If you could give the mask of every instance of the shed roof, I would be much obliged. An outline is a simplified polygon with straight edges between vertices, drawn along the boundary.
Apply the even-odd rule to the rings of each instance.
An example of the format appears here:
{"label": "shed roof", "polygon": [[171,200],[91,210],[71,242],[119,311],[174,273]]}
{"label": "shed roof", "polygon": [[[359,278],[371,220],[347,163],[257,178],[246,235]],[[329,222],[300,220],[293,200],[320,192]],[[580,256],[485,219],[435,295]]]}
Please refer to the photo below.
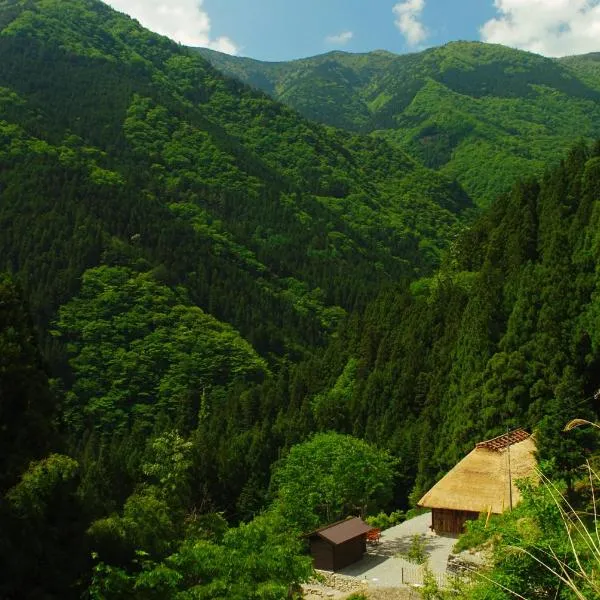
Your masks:
{"label": "shed roof", "polygon": [[501,513],[510,506],[509,475],[508,461],[510,456],[511,481],[513,506],[521,500],[521,495],[515,484],[516,480],[527,478],[537,478],[535,453],[536,447],[532,437],[521,429],[498,438],[477,444],[476,448],[464,458],[430,490],[422,497],[418,504],[423,507],[478,512],[486,512]]}
{"label": "shed roof", "polygon": [[329,525],[313,532],[308,536],[318,536],[335,545],[338,545],[365,534],[373,528],[358,517],[356,517]]}

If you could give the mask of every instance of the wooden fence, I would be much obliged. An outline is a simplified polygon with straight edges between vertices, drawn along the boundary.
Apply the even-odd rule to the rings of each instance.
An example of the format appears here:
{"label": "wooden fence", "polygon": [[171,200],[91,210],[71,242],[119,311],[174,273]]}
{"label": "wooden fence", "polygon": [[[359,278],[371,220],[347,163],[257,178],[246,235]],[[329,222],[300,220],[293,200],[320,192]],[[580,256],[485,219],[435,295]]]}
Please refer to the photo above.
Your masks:
{"label": "wooden fence", "polygon": [[[412,585],[419,586],[424,585],[425,575],[425,570],[423,567],[415,565],[416,566],[401,566],[401,583],[405,585]],[[450,588],[452,581],[458,579],[464,582],[470,582],[472,579],[470,574],[464,571],[459,574],[458,573],[432,572],[430,570],[430,574],[440,588]]]}

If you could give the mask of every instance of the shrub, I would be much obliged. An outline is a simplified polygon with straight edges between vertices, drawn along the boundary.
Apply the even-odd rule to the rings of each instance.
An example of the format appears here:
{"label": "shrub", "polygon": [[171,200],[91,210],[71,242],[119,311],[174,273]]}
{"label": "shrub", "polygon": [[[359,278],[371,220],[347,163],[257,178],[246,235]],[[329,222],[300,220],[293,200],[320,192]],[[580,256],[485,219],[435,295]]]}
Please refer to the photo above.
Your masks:
{"label": "shrub", "polygon": [[383,512],[376,515],[367,517],[365,520],[370,526],[384,530],[399,524],[406,520],[406,514],[402,511],[398,510],[391,513],[389,515]]}
{"label": "shrub", "polygon": [[427,561],[426,544],[423,535],[415,534],[411,539],[411,545],[405,557],[410,561],[419,564],[423,564]]}

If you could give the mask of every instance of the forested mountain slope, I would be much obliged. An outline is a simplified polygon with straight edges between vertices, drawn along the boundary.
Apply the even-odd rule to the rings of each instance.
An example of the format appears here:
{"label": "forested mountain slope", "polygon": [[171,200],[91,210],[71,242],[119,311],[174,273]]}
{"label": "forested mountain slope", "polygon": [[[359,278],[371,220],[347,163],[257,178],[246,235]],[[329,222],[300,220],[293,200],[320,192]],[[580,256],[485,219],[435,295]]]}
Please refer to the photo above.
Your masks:
{"label": "forested mountain slope", "polygon": [[[1,597],[78,595],[92,580],[91,549],[119,564],[131,564],[136,551],[175,551],[189,522],[186,515],[223,511],[236,523],[263,510],[272,464],[290,442],[303,440],[300,430],[288,430],[286,391],[291,365],[326,346],[348,314],[364,309],[382,290],[433,272],[444,250],[474,206],[459,184],[427,168],[387,142],[312,123],[289,108],[220,73],[198,55],[146,30],[97,0],[0,0],[0,270],[10,274],[0,288],[0,343],[2,347],[0,426],[4,455],[0,510],[0,560],[13,574],[0,582]],[[206,551],[227,553],[226,526],[220,518],[193,534],[224,542]],[[274,541],[282,530],[260,522],[247,532]],[[92,524],[118,512],[126,516],[109,531],[102,528],[86,533]],[[291,581],[266,569],[265,584],[278,577],[284,590]],[[280,544],[296,555],[299,545],[282,538]],[[29,446],[24,441],[29,434],[40,437]]]}
{"label": "forested mountain slope", "polygon": [[556,60],[496,45],[456,42],[419,53],[401,56],[382,51],[357,55],[339,52],[284,63],[268,63],[230,56],[203,49],[198,50],[220,69],[268,93],[310,118],[352,131],[373,132],[421,159],[425,164],[458,179],[469,193],[482,205],[489,204],[497,194],[509,190],[515,177],[542,172],[546,165],[558,160],[564,148],[580,137],[594,138],[600,134],[600,75],[594,55]]}
{"label": "forested mountain slope", "polygon": [[563,423],[578,415],[593,419],[598,413],[600,342],[598,338],[599,295],[600,142],[590,149],[581,144],[573,149],[566,160],[537,181],[533,179],[518,183],[510,193],[498,199],[484,216],[454,244],[438,274],[413,284],[409,293],[385,293],[333,341],[321,363],[323,372],[331,378],[327,389],[316,388],[290,418],[291,423],[309,411],[318,428],[333,428],[382,442],[403,458],[400,468],[416,499],[480,439],[489,439],[511,428],[524,427],[538,431],[538,442],[543,457],[554,460],[554,473],[571,481],[587,447],[560,432]]}
{"label": "forested mountain slope", "polygon": [[[543,457],[554,459],[554,471],[571,477],[581,455],[556,433],[556,424],[575,416],[593,416],[600,355],[598,300],[600,189],[600,146],[577,145],[564,161],[541,177],[519,182],[474,221],[471,199],[457,182],[427,167],[384,139],[313,123],[259,92],[221,74],[195,53],[153,34],[96,0],[0,0],[0,271],[0,368],[0,598],[179,599],[192,596],[233,600],[280,599],[311,574],[300,534],[353,511],[403,508],[476,441],[516,425],[538,429]],[[593,59],[581,59],[577,68],[593,77]]]}
{"label": "forested mountain slope", "polygon": [[385,142],[342,133],[308,122],[289,109],[216,72],[206,61],[173,43],[144,30],[133,21],[95,0],[26,2],[3,0],[0,4],[0,102],[2,106],[2,173],[0,267],[17,272],[31,297],[34,310],[43,312],[47,323],[58,306],[73,294],[83,270],[101,262],[159,269],[169,283],[185,283],[194,303],[241,329],[260,351],[281,351],[317,341],[342,312],[326,306],[352,307],[365,301],[379,285],[432,267],[469,199],[454,182],[425,169]]}

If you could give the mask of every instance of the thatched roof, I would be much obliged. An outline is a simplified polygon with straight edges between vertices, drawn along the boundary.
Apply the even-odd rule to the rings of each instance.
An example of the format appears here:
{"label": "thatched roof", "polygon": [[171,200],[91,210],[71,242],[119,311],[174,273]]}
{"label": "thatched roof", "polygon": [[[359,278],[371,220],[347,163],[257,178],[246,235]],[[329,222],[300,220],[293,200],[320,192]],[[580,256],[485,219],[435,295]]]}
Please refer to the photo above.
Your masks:
{"label": "thatched roof", "polygon": [[521,429],[497,438],[477,444],[476,448],[461,461],[430,490],[421,499],[418,504],[423,507],[478,512],[487,512],[500,513],[509,508],[510,504],[508,459],[510,454],[510,464],[513,506],[520,502],[521,496],[515,484],[516,480],[527,478],[536,478],[535,444],[532,438]]}

